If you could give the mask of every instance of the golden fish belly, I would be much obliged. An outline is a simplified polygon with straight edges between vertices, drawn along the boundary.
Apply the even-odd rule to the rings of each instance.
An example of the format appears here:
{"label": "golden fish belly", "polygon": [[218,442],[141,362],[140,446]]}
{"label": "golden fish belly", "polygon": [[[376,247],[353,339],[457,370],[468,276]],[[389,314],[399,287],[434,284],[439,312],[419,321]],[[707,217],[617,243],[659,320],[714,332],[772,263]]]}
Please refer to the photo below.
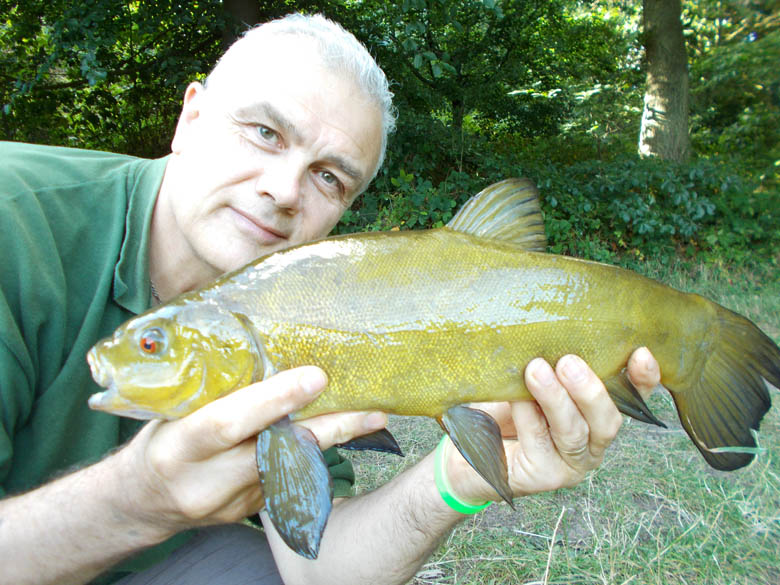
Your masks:
{"label": "golden fish belly", "polygon": [[[306,332],[307,341],[301,341],[300,332],[289,340],[295,340],[295,351],[288,351],[281,362],[284,367],[318,362],[329,375],[328,389],[319,399],[298,413],[298,419],[347,409],[376,410],[405,415],[438,416],[452,406],[469,402],[531,399],[523,380],[523,367],[536,356],[555,361],[571,348],[571,338],[579,327],[584,342],[577,352],[591,359],[591,364],[598,361],[602,375],[614,375],[628,358],[611,352],[607,361],[587,349],[587,340],[595,337],[592,326],[582,327],[577,324],[565,331],[561,323],[526,324],[472,331],[461,329],[400,333],[380,338],[312,330]],[[622,344],[625,354],[630,353],[630,339]]]}
{"label": "golden fish belly", "polygon": [[466,402],[530,398],[521,374],[527,362],[538,356],[553,362],[566,353],[578,353],[604,378],[615,375],[625,364],[632,350],[641,344],[656,345],[654,331],[666,312],[678,310],[678,304],[699,312],[683,295],[635,274],[605,265],[522,251],[513,246],[481,240],[450,230],[409,232],[390,237],[330,240],[321,243],[322,250],[306,249],[311,261],[289,258],[291,265],[284,265],[284,254],[278,255],[281,266],[267,266],[254,278],[263,280],[260,290],[244,308],[257,328],[269,360],[279,370],[305,364],[319,364],[329,375],[328,390],[297,416],[301,418],[346,409],[377,409],[398,414],[436,416],[454,405]]}

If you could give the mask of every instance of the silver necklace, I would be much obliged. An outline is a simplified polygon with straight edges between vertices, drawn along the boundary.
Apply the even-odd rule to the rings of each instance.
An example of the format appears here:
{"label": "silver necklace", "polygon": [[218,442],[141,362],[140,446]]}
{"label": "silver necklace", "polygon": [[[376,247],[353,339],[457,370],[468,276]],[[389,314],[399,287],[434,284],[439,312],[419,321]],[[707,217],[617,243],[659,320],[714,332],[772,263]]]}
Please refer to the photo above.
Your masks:
{"label": "silver necklace", "polygon": [[157,304],[161,304],[161,300],[159,295],[153,282],[150,279],[150,285],[151,293],[153,298],[156,302]]}

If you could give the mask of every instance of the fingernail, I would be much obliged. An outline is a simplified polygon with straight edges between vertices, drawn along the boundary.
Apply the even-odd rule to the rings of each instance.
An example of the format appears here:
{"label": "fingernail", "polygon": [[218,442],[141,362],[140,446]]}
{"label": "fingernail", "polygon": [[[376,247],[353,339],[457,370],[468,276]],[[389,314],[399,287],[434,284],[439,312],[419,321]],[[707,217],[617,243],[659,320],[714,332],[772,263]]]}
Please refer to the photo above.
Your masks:
{"label": "fingernail", "polygon": [[386,426],[387,422],[387,417],[384,413],[378,412],[374,412],[366,415],[363,421],[363,425],[365,429],[369,431],[382,429]]}
{"label": "fingernail", "polygon": [[643,352],[642,358],[645,362],[644,366],[646,371],[650,374],[655,374],[658,369],[658,365],[656,361],[652,356],[651,352],[646,348],[642,348]]}
{"label": "fingernail", "polygon": [[562,357],[560,365],[564,376],[570,381],[576,383],[582,382],[586,377],[585,363],[578,356],[570,355]]}
{"label": "fingernail", "polygon": [[547,362],[541,359],[534,359],[529,365],[531,368],[531,376],[540,386],[547,387],[554,385],[554,372]]}
{"label": "fingernail", "polygon": [[299,382],[301,387],[306,394],[313,395],[319,394],[324,389],[327,384],[327,378],[322,370],[318,368],[308,368],[300,375]]}

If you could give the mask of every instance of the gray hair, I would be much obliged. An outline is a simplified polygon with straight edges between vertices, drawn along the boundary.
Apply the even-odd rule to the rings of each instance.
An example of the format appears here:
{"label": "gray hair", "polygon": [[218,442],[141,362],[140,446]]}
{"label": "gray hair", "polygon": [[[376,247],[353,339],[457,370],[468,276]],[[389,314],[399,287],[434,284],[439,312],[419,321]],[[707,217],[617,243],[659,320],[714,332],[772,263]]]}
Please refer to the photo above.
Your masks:
{"label": "gray hair", "polygon": [[319,14],[307,15],[296,13],[262,24],[250,29],[228,49],[209,75],[204,84],[208,87],[209,80],[219,68],[226,55],[235,47],[241,47],[244,43],[272,35],[293,35],[309,37],[317,42],[323,64],[332,71],[351,77],[365,94],[379,106],[382,116],[383,131],[379,159],[373,177],[377,173],[384,160],[389,135],[395,130],[396,118],[396,111],[392,103],[393,94],[390,90],[388,81],[384,73],[362,43],[351,33],[338,24]]}

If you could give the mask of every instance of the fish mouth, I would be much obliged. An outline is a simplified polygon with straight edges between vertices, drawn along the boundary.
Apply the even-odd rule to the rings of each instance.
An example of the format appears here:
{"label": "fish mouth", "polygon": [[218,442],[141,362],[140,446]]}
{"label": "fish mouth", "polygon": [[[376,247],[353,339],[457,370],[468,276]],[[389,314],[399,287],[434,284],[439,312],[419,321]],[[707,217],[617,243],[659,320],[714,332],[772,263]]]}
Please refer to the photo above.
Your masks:
{"label": "fish mouth", "polygon": [[87,401],[89,409],[142,420],[146,420],[160,417],[157,413],[141,409],[136,407],[122,397],[117,386],[109,367],[105,366],[97,356],[96,349],[92,348],[87,354],[87,360],[94,382],[107,390],[92,394]]}
{"label": "fish mouth", "polygon": [[97,355],[96,349],[94,346],[87,354],[86,358],[94,381],[98,385],[106,389],[105,391],[93,394],[88,399],[88,405],[91,410],[111,411],[110,405],[115,402],[119,397],[118,390],[108,367],[104,367]]}
{"label": "fish mouth", "polygon": [[118,396],[117,390],[113,387],[105,391],[91,395],[88,400],[88,406],[93,410],[140,420],[145,420],[166,418],[156,412],[134,407],[128,403],[124,406],[122,398]]}
{"label": "fish mouth", "polygon": [[110,404],[114,402],[118,394],[116,387],[112,384],[106,391],[93,394],[88,398],[88,407],[94,410],[110,411]]}
{"label": "fish mouth", "polygon": [[105,366],[97,355],[94,346],[87,354],[87,361],[90,368],[93,379],[96,384],[107,389],[104,391],[92,394],[88,399],[88,405],[90,409],[112,412],[117,403],[121,402],[121,397],[109,367]]}
{"label": "fish mouth", "polygon": [[120,396],[117,388],[114,383],[111,383],[107,390],[91,395],[88,399],[88,405],[90,409],[140,420],[147,420],[165,417],[156,412],[139,408],[135,406]]}
{"label": "fish mouth", "polygon": [[96,349],[94,346],[87,354],[86,358],[94,381],[100,386],[106,388],[110,387],[113,383],[113,378],[106,367],[103,367],[97,355]]}

